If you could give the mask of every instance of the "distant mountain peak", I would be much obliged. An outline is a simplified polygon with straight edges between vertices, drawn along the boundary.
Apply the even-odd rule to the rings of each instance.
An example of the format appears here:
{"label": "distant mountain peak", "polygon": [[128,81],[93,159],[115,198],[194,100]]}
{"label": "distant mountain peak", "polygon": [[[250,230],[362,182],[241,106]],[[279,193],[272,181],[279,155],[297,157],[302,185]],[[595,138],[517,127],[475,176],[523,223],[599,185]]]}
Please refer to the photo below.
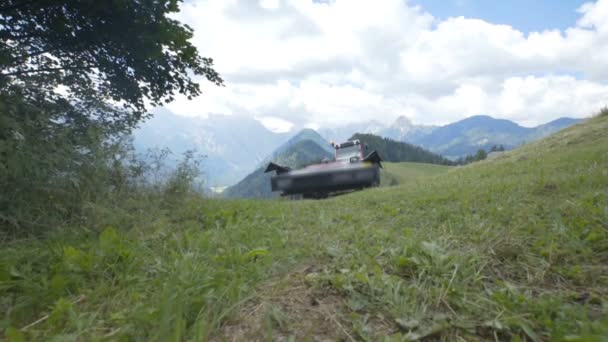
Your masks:
{"label": "distant mountain peak", "polygon": [[401,115],[403,116],[399,116],[394,122],[391,127],[396,128],[409,128],[413,127],[413,124],[411,120],[405,116]]}
{"label": "distant mountain peak", "polygon": [[333,149],[328,141],[321,136],[318,132],[313,129],[309,128],[304,128],[292,137],[286,142],[273,151],[269,156],[262,160],[258,167],[276,159],[280,155],[284,153],[295,145],[303,141],[310,140],[316,144],[328,153],[333,153]]}
{"label": "distant mountain peak", "polygon": [[296,136],[300,135],[309,134],[313,134],[318,135],[318,134],[314,129],[310,128],[302,128],[296,135]]}
{"label": "distant mountain peak", "polygon": [[317,162],[325,158],[329,159],[333,156],[332,151],[326,148],[330,146],[321,138],[317,132],[311,129],[304,129],[287,142],[282,145],[273,153],[267,158],[267,162],[261,165],[242,180],[236,184],[226,189],[223,194],[229,198],[263,198],[278,197],[277,193],[271,193],[270,182],[271,174],[263,172],[268,161],[272,161],[278,164],[295,168],[299,168],[310,163]]}
{"label": "distant mountain peak", "polygon": [[481,115],[473,115],[452,123],[453,124],[461,122],[491,122],[506,121],[510,121],[508,120],[494,118],[488,115],[484,115],[480,114]]}
{"label": "distant mountain peak", "polygon": [[289,139],[288,144],[291,142],[292,143],[307,139],[312,140],[320,144],[321,145],[322,145],[324,141],[329,146],[329,142],[325,141],[325,140],[318,132],[311,128],[303,128],[291,138]]}
{"label": "distant mountain peak", "polygon": [[485,114],[477,114],[479,115],[473,115],[466,118],[462,120],[471,119],[485,119],[500,120],[498,119]]}

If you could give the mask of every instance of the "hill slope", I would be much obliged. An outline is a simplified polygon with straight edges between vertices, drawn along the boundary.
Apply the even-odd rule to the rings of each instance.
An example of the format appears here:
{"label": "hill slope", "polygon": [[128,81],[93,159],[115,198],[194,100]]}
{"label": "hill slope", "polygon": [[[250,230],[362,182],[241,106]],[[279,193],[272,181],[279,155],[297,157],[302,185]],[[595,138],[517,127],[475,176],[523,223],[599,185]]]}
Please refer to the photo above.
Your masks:
{"label": "hill slope", "polygon": [[391,162],[413,162],[450,165],[451,161],[439,155],[426,150],[418,146],[403,142],[396,141],[391,139],[369,134],[365,134],[357,133],[350,138],[350,140],[359,139],[362,143],[367,144],[369,151],[375,150],[379,153],[383,160]]}
{"label": "hill slope", "polygon": [[[69,339],[165,340],[169,338],[199,340],[248,340],[257,339],[382,340],[383,335],[395,340],[558,340],[599,341],[608,336],[608,115],[570,127],[557,134],[487,160],[395,187],[380,188],[322,201],[193,200],[171,212],[143,206],[137,210],[108,210],[108,215],[90,217],[81,232],[64,229],[42,240],[23,240],[4,244],[0,250],[0,309],[8,315],[2,324],[11,335],[24,335],[28,340]],[[100,234],[91,228],[111,226]]]}
{"label": "hill slope", "polygon": [[432,177],[448,172],[452,167],[441,165],[423,163],[403,162],[397,163],[383,162],[383,168],[381,171],[381,186],[389,186],[402,185],[415,182],[433,181],[427,178]]}
{"label": "hill slope", "polygon": [[523,127],[509,120],[497,119],[487,116],[480,115],[467,118],[463,120],[434,129],[429,134],[411,137],[407,141],[426,148],[450,158],[455,158],[475,153],[480,148],[489,151],[493,145],[503,145],[506,149],[511,149],[524,143],[533,141],[570,126],[581,121],[577,119],[562,118],[540,126],[532,128]]}
{"label": "hill slope", "polygon": [[285,152],[297,150],[294,146],[304,141],[309,141],[313,142],[324,151],[332,155],[334,154],[333,149],[328,141],[323,138],[319,133],[312,129],[307,128],[303,129],[294,136],[276,148],[273,152],[263,159],[260,165],[265,167],[267,163],[271,161],[278,162],[290,163],[290,161],[283,161],[288,153]]}
{"label": "hill slope", "polygon": [[[314,140],[308,138],[314,135],[310,132],[304,132],[304,134],[299,134],[277,150],[269,159],[277,164],[294,168],[299,168],[311,163],[320,161],[324,158],[333,158],[332,154],[322,147]],[[267,164],[265,163],[236,184],[226,189],[223,194],[225,198],[265,198],[276,197],[279,195],[271,193],[270,181],[271,173],[264,173]],[[295,138],[304,139],[299,141],[294,141]]]}

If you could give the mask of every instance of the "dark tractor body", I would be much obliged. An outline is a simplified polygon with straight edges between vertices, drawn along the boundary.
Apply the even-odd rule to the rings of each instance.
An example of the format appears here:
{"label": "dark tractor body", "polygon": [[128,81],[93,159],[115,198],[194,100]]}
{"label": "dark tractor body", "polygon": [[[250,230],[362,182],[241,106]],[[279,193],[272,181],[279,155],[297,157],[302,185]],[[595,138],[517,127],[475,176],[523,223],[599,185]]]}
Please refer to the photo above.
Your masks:
{"label": "dark tractor body", "polygon": [[271,179],[271,185],[272,191],[280,191],[282,195],[301,196],[305,198],[324,198],[329,196],[360,189],[378,186],[380,182],[381,159],[375,150],[363,157],[364,147],[357,139],[337,145],[333,144],[336,152],[335,160],[322,162],[318,164],[314,164],[295,170],[272,163],[268,165],[265,172],[277,172]]}

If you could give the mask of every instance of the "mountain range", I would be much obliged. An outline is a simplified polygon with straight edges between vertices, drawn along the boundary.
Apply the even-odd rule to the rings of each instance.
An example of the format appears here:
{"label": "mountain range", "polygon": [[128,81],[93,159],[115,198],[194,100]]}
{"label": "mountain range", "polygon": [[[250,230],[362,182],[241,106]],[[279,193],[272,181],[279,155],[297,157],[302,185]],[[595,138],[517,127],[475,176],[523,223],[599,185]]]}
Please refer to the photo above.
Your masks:
{"label": "mountain range", "polygon": [[261,163],[279,146],[288,140],[294,134],[286,133],[275,133],[269,130],[256,120],[246,116],[211,115],[207,118],[187,117],[176,115],[166,110],[160,110],[150,119],[142,124],[134,133],[134,144],[137,151],[142,152],[152,148],[169,148],[174,155],[179,155],[189,150],[193,150],[206,156],[203,171],[208,187],[228,186],[235,183],[253,170],[255,166]]}
{"label": "mountain range", "polygon": [[511,121],[503,119],[496,119],[489,116],[475,116],[444,126],[434,128],[427,134],[413,136],[407,135],[401,139],[428,149],[452,159],[475,153],[479,148],[488,151],[493,145],[502,145],[507,149],[511,149],[524,143],[532,141],[543,137],[579,122],[579,119],[563,118],[552,121],[546,124],[531,128],[523,127]]}
{"label": "mountain range", "polygon": [[355,133],[367,133],[420,146],[430,151],[451,159],[455,159],[475,152],[481,148],[488,150],[494,145],[502,145],[509,150],[523,143],[538,139],[581,121],[581,119],[561,118],[539,126],[530,128],[521,126],[511,121],[483,115],[470,117],[444,126],[434,126],[416,125],[404,116],[398,117],[394,122],[386,123],[375,121],[348,124],[335,128],[319,128],[318,133],[310,129],[294,128],[288,133],[276,133],[268,129],[257,120],[248,116],[230,115],[210,115],[206,118],[186,117],[174,114],[167,110],[161,109],[155,113],[154,117],[143,123],[134,133],[134,144],[137,150],[142,152],[150,148],[168,148],[175,154],[180,154],[188,150],[194,150],[207,156],[203,168],[208,187],[224,187],[235,184],[253,171],[283,152],[277,148],[290,149],[289,141],[295,144],[297,140],[289,140],[299,134],[308,135],[308,139],[316,142],[325,149],[329,148],[328,141],[344,142]]}
{"label": "mountain range", "polygon": [[420,146],[450,159],[455,159],[475,153],[479,149],[489,150],[495,145],[502,145],[508,150],[524,143],[541,138],[581,121],[581,119],[561,118],[539,126],[530,128],[521,126],[511,121],[503,119],[496,119],[486,115],[473,116],[444,126],[415,125],[405,116],[398,117],[392,124],[384,126],[376,121],[365,123],[350,124],[339,128],[329,129],[320,129],[319,133],[328,140],[341,141],[345,140],[354,133],[367,133]]}

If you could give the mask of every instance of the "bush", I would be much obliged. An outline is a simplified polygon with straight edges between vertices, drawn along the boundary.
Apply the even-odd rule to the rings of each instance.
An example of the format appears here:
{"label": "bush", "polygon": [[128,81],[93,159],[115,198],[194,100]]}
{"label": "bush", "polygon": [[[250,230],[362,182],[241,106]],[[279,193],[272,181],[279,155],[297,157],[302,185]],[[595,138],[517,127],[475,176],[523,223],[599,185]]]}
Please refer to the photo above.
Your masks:
{"label": "bush", "polygon": [[[77,150],[71,148],[45,153],[48,148],[43,144],[22,143],[5,153],[6,158],[0,164],[4,172],[0,173],[0,224],[0,233],[8,238],[30,235],[40,235],[59,227],[85,225],[95,229],[103,226],[100,222],[108,223],[108,216],[123,217],[115,214],[123,211],[128,215],[130,207],[141,207],[143,202],[147,208],[155,206],[172,207],[186,197],[199,196],[202,192],[200,177],[200,159],[192,152],[187,152],[174,168],[168,160],[171,152],[167,150],[150,151],[144,156],[136,154],[129,137],[124,136],[111,139],[102,139],[91,134],[92,139]],[[63,142],[56,139],[54,146],[61,148]]]}
{"label": "bush", "polygon": [[203,192],[202,182],[200,180],[200,171],[201,157],[196,155],[194,151],[188,151],[184,153],[182,161],[178,163],[177,167],[170,174],[164,186],[163,197],[165,204],[171,207],[179,203],[185,198],[193,194]]}

